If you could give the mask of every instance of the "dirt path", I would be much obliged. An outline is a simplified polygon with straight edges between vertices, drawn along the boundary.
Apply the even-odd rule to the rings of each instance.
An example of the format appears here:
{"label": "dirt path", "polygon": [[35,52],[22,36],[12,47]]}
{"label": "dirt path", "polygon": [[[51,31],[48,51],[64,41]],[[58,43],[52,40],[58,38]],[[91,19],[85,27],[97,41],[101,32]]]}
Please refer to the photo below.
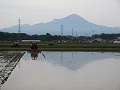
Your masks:
{"label": "dirt path", "polygon": [[21,51],[7,51],[3,52],[0,52],[0,87],[6,82],[9,76],[20,60],[22,56],[23,56],[25,52]]}

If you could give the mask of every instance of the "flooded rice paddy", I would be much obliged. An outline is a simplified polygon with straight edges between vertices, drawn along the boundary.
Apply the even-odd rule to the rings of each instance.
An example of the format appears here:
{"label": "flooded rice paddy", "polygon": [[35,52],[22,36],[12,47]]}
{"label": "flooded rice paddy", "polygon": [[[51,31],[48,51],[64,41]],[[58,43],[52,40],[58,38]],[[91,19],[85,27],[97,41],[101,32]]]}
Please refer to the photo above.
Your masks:
{"label": "flooded rice paddy", "polygon": [[[37,52],[29,53],[26,52],[19,62],[18,62],[16,66],[11,73],[5,83],[1,85],[1,90],[120,90],[120,53],[112,53],[88,52],[50,52],[44,51],[46,52],[36,53]],[[1,63],[0,63],[1,65],[3,64]]]}

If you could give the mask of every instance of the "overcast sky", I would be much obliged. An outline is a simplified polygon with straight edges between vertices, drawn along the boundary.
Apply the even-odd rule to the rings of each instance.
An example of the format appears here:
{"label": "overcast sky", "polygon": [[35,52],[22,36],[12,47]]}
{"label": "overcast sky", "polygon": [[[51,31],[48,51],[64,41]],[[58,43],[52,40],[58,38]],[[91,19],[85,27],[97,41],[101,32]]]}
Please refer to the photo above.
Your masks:
{"label": "overcast sky", "polygon": [[57,19],[59,19],[67,16],[71,14],[77,14],[87,20],[96,24],[100,25],[116,27],[120,27],[120,0],[0,0],[0,28],[3,28],[15,25],[18,23],[18,19],[21,18],[21,24],[32,24],[49,22],[56,18]]}

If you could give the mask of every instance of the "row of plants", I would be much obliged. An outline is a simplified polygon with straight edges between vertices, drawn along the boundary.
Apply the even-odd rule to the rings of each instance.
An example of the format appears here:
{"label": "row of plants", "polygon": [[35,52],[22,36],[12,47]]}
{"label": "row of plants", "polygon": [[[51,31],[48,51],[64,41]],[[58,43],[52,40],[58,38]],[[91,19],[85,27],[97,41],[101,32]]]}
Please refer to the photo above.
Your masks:
{"label": "row of plants", "polygon": [[[54,43],[51,45],[49,45],[49,42],[45,43],[44,41],[44,43],[40,42],[39,44],[38,42],[38,46],[40,50],[45,51],[120,51],[120,44],[108,43],[62,43],[64,42],[60,43]],[[21,47],[11,47],[10,43],[0,43],[0,51],[14,51],[12,50],[21,51],[28,51],[26,50],[30,49],[31,43],[20,43],[19,46]]]}

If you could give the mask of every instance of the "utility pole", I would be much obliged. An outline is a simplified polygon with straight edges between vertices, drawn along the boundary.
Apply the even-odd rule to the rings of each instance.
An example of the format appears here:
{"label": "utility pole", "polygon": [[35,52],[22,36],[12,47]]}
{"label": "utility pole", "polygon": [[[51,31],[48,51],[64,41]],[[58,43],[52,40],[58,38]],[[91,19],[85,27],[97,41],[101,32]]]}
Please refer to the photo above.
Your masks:
{"label": "utility pole", "polygon": [[76,32],[76,38],[77,36],[77,30]]}
{"label": "utility pole", "polygon": [[63,25],[61,25],[61,32],[62,42],[63,40]]}
{"label": "utility pole", "polygon": [[73,35],[73,27],[72,29],[72,37]]}
{"label": "utility pole", "polygon": [[92,33],[94,36],[94,32],[95,32],[93,29]]}
{"label": "utility pole", "polygon": [[21,26],[21,21],[19,17],[18,24],[18,39],[20,42],[20,37],[21,29],[20,24]]}
{"label": "utility pole", "polygon": [[21,29],[20,27],[21,21],[19,17],[18,24],[18,33],[21,33]]}
{"label": "utility pole", "polygon": [[76,42],[78,40],[77,35],[78,37],[77,32],[77,30],[76,33]]}

